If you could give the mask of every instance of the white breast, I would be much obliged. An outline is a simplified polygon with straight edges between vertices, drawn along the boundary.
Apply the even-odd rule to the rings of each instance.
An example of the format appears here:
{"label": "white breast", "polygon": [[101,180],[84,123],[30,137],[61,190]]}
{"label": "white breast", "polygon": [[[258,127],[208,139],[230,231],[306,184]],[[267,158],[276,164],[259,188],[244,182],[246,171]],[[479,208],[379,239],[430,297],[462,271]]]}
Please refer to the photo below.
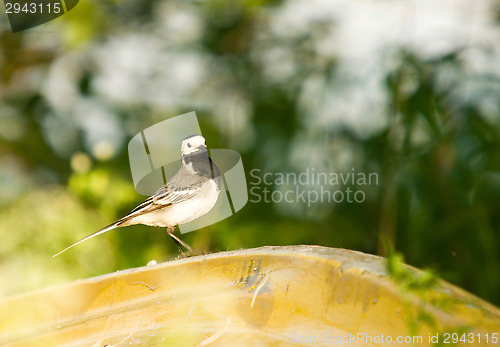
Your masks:
{"label": "white breast", "polygon": [[204,187],[197,196],[189,200],[179,204],[173,206],[173,211],[176,217],[178,224],[184,224],[194,220],[204,215],[210,211],[213,207],[217,201],[219,195],[219,191],[214,181],[210,180]]}

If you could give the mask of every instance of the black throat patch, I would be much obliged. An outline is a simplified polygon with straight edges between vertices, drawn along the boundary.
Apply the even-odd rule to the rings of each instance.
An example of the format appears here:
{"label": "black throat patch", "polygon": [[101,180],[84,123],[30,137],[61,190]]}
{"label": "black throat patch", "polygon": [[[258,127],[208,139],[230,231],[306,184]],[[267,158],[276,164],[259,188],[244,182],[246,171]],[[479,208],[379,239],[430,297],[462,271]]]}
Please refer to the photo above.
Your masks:
{"label": "black throat patch", "polygon": [[191,165],[196,174],[212,179],[215,179],[216,177],[220,177],[220,173],[217,167],[208,155],[208,152],[205,150],[199,150],[191,154],[183,156],[183,160],[186,165]]}

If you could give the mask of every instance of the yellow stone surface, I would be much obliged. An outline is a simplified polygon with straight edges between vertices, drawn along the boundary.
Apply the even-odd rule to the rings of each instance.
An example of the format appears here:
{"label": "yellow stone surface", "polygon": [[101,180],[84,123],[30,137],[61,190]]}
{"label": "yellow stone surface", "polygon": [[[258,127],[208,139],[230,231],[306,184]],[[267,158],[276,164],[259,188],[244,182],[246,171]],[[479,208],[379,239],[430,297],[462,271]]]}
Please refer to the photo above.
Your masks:
{"label": "yellow stone surface", "polygon": [[[495,336],[500,340],[500,312],[497,308],[446,282],[441,282],[426,294],[429,300],[423,300],[421,296],[401,289],[387,274],[385,259],[353,251],[312,246],[291,246],[287,247],[268,247],[219,253],[176,260],[151,266],[131,269],[75,282],[9,298],[0,301],[0,346],[245,346],[381,346],[412,345],[409,339],[413,339],[414,345],[433,346],[431,337],[465,339],[457,345],[467,346],[490,345]],[[417,320],[420,312],[431,318],[430,322]]]}

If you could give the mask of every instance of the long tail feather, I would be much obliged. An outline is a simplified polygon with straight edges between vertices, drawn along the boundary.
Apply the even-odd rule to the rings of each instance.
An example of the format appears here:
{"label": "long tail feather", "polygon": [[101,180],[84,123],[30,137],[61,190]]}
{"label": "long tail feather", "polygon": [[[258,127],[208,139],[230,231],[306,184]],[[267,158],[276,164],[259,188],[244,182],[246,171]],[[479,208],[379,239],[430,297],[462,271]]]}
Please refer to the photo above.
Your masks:
{"label": "long tail feather", "polygon": [[109,225],[85,237],[77,241],[64,249],[53,256],[53,258],[59,255],[73,247],[85,241],[94,237],[102,234],[106,232],[122,226],[124,226],[123,219],[120,220]]}

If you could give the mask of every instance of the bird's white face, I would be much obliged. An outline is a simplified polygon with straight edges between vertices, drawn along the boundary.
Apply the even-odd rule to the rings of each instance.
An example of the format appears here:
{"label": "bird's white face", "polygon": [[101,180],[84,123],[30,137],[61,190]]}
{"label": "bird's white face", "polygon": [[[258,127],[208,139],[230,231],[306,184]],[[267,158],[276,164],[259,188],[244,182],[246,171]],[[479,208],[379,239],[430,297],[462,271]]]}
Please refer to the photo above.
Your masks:
{"label": "bird's white face", "polygon": [[195,135],[185,139],[182,141],[181,150],[182,155],[188,155],[194,152],[201,150],[207,150],[205,138],[203,136],[199,135]]}

